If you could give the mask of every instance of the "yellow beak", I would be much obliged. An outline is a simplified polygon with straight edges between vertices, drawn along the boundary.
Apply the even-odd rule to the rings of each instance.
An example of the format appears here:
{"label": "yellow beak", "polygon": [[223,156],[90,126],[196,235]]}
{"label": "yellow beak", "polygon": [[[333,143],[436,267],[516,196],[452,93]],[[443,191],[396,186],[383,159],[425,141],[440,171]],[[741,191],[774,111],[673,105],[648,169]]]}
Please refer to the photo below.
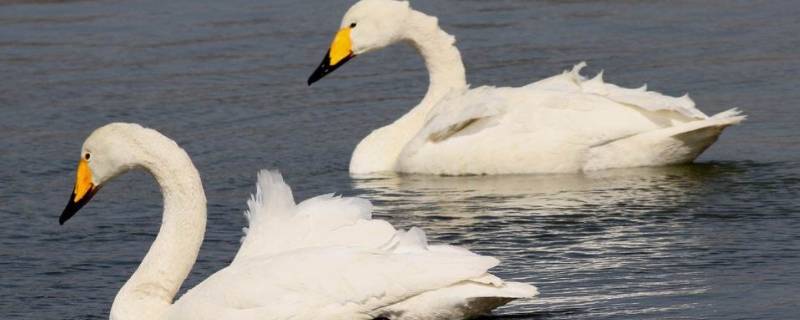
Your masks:
{"label": "yellow beak", "polygon": [[347,27],[339,30],[335,36],[331,44],[329,52],[329,59],[331,64],[335,65],[339,64],[342,60],[346,58],[352,54],[352,44],[350,35],[351,31],[351,28]]}
{"label": "yellow beak", "polygon": [[308,85],[312,84],[333,71],[351,59],[354,55],[352,51],[352,45],[350,33],[352,29],[350,27],[346,27],[339,30],[335,36],[328,51],[325,55],[321,63],[308,79]]}
{"label": "yellow beak", "polygon": [[81,159],[78,164],[75,185],[69,201],[59,219],[59,223],[62,225],[87,203],[99,189],[95,187],[92,181],[92,173],[87,161],[83,159]]}

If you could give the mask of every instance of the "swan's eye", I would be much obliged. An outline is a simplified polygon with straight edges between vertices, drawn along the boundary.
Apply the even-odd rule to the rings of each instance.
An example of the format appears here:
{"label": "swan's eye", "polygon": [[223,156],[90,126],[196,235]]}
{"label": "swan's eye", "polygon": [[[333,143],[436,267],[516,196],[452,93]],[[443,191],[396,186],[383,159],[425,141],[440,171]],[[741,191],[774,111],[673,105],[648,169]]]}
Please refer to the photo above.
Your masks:
{"label": "swan's eye", "polygon": [[86,161],[90,160],[91,156],[90,153],[86,153],[84,156],[85,160],[88,160]]}
{"label": "swan's eye", "polygon": [[350,27],[351,29],[356,27],[358,25],[354,22],[350,24]]}

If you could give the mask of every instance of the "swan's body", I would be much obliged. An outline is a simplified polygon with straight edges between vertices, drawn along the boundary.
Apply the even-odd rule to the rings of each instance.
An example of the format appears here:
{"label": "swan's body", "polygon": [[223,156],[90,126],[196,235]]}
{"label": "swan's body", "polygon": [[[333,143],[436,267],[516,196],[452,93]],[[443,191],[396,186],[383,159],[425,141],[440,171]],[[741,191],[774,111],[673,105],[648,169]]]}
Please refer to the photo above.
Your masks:
{"label": "swan's body", "polygon": [[422,230],[397,231],[386,221],[371,219],[371,205],[367,200],[324,195],[295,204],[290,190],[278,173],[265,171],[259,174],[258,191],[248,204],[249,228],[234,261],[189,291],[173,304],[174,297],[194,264],[202,242],[206,220],[206,201],[199,175],[186,153],[171,140],[153,130],[130,124],[111,124],[96,130],[84,144],[73,196],[62,215],[62,223],[79,210],[104,183],[132,168],[142,167],[156,177],[164,196],[163,223],[156,239],[139,267],[118,293],[112,306],[110,318],[116,320],[153,319],[237,319],[370,319],[381,317],[392,319],[452,319],[476,316],[487,312],[514,299],[534,296],[537,290],[531,285],[503,281],[487,272],[499,262],[494,258],[477,255],[459,247],[428,245]]}
{"label": "swan's body", "polygon": [[[440,174],[491,174],[572,172],[612,168],[665,165],[691,162],[715,141],[725,127],[741,122],[745,117],[733,109],[711,117],[698,110],[688,96],[673,98],[645,89],[627,89],[603,82],[602,75],[589,80],[578,74],[585,64],[578,64],[573,70],[519,88],[471,87],[466,83],[464,67],[453,37],[441,30],[436,19],[410,8],[407,2],[391,0],[361,0],[349,10],[342,21],[342,29],[331,47],[339,48],[331,51],[318,72],[311,76],[310,82],[316,81],[354,56],[401,41],[410,42],[423,56],[430,75],[430,86],[424,99],[407,114],[393,123],[374,131],[359,143],[353,154],[350,165],[350,173],[361,174],[389,171]],[[333,54],[345,46],[350,46],[350,54],[345,60]],[[350,38],[348,44],[341,44],[344,34]],[[332,66],[325,67],[327,61],[338,61]]]}

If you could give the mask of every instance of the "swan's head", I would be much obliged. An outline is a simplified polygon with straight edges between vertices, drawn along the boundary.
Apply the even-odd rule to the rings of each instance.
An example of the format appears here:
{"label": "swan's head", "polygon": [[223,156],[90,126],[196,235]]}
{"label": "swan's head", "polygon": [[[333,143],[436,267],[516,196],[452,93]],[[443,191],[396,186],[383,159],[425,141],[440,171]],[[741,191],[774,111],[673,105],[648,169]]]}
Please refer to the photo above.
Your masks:
{"label": "swan's head", "polygon": [[308,84],[310,85],[336,69],[357,55],[385,47],[402,39],[405,31],[406,21],[412,10],[407,1],[389,0],[361,0],[350,8],[343,17],[341,25],[321,63],[308,80]]}
{"label": "swan's head", "polygon": [[58,221],[62,224],[70,218],[89,201],[104,184],[115,177],[141,164],[144,153],[142,147],[142,137],[154,134],[160,136],[155,130],[144,128],[138,124],[118,123],[112,123],[97,129],[84,141],[78,164],[75,185],[70,199],[60,217]]}

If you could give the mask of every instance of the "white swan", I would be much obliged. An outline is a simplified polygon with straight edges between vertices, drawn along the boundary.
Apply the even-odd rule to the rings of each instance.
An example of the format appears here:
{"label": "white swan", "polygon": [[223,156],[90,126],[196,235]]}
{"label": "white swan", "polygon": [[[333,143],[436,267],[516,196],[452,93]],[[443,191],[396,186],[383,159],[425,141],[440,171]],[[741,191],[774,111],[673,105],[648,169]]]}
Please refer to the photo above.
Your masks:
{"label": "white swan", "polygon": [[134,168],[143,168],[157,180],[163,194],[164,208],[162,224],[158,235],[136,271],[119,291],[112,305],[110,318],[116,320],[145,319],[216,319],[348,319],[449,319],[469,317],[487,312],[516,298],[531,297],[537,294],[536,288],[527,284],[503,281],[486,271],[499,263],[496,259],[475,254],[463,248],[443,245],[428,245],[422,230],[397,231],[386,221],[371,219],[371,204],[367,200],[324,195],[295,204],[291,191],[277,172],[262,171],[259,175],[256,195],[248,202],[249,229],[233,262],[189,291],[173,304],[173,299],[194,264],[203,239],[206,220],[206,200],[199,175],[188,156],[175,142],[155,131],[133,124],[115,123],[99,128],[88,137],[83,146],[73,194],[60,218],[62,224],[86,204],[100,187],[114,177]]}
{"label": "white swan", "polygon": [[572,172],[625,167],[665,165],[691,162],[715,141],[725,127],[741,122],[745,118],[735,108],[710,117],[698,110],[688,96],[673,98],[641,88],[627,89],[603,82],[602,73],[590,81],[579,74],[584,63],[579,64],[570,71],[518,88],[481,87],[472,89],[466,84],[464,67],[453,37],[440,29],[436,18],[411,9],[407,1],[385,0],[362,0],[349,9],[341,22],[341,26],[321,64],[308,80],[310,85],[357,55],[402,41],[408,42],[420,52],[429,71],[430,83],[426,95],[416,107],[395,122],[374,131],[359,143],[352,155],[350,173],[360,174],[389,171],[441,174],[491,174]]}

